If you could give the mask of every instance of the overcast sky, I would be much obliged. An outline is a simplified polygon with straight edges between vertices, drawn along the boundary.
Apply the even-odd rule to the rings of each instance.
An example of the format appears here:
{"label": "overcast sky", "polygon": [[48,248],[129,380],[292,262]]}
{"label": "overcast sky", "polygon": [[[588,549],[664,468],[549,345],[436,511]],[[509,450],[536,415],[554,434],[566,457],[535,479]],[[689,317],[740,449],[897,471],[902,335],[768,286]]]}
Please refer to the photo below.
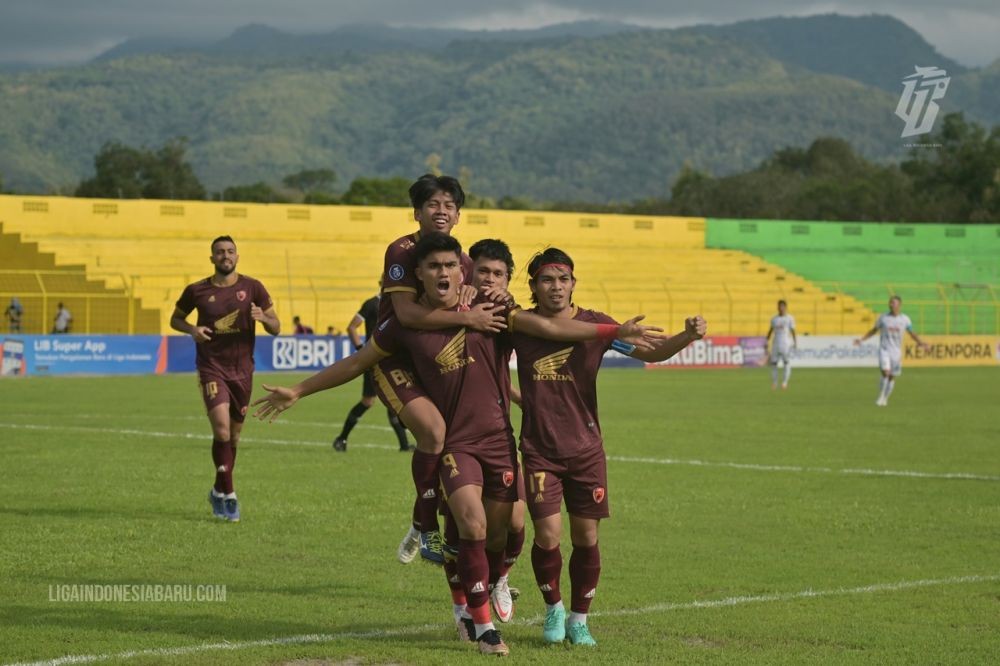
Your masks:
{"label": "overcast sky", "polygon": [[205,40],[224,37],[243,24],[261,23],[292,32],[322,32],[347,23],[369,22],[430,27],[456,27],[474,29],[528,28],[583,19],[615,20],[653,27],[673,27],[702,23],[727,23],[744,19],[783,15],[796,16],[834,12],[851,15],[878,13],[896,16],[918,31],[943,54],[971,67],[988,64],[1000,57],[1000,0],[842,0],[827,2],[793,2],[789,0],[702,0],[698,3],[676,0],[451,0],[217,0],[0,0],[0,62],[65,63],[82,62],[131,37],[169,36]]}

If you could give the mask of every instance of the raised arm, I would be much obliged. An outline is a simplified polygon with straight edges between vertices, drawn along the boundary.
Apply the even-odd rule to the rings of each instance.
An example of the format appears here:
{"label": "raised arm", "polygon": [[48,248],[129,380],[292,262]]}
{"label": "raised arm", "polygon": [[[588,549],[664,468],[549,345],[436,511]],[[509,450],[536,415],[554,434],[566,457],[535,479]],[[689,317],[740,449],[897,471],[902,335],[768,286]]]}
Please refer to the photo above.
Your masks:
{"label": "raised arm", "polygon": [[655,344],[654,349],[648,350],[636,349],[631,356],[640,360],[651,363],[662,362],[672,357],[693,342],[704,337],[707,331],[707,322],[699,315],[685,320],[685,330],[669,338],[660,338]]}
{"label": "raised arm", "polygon": [[264,383],[263,388],[270,394],[253,402],[252,407],[258,407],[252,415],[262,420],[274,421],[280,413],[292,407],[300,398],[344,384],[359,376],[385,356],[372,343],[368,343],[357,353],[349,356],[333,364],[291,387],[270,386]]}

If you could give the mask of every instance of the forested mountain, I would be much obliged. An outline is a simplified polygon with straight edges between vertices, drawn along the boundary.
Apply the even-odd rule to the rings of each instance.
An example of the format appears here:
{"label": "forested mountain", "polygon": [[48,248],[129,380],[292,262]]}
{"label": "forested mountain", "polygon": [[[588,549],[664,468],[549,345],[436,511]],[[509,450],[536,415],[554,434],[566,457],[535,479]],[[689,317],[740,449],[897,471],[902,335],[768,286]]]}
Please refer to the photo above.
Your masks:
{"label": "forested mountain", "polygon": [[344,50],[315,48],[317,36],[294,36],[258,26],[244,29],[220,43],[195,47],[161,44],[158,53],[110,54],[86,66],[0,74],[0,171],[6,188],[16,191],[68,191],[92,172],[92,158],[107,141],[158,147],[173,137],[188,137],[188,154],[200,179],[210,190],[259,181],[277,183],[284,175],[310,168],[332,168],[344,186],[359,175],[412,177],[426,170],[428,155],[438,155],[444,172],[465,172],[469,187],[483,196],[524,195],[538,200],[621,201],[665,195],[684,164],[718,176],[748,169],[782,146],[808,146],[817,136],[841,136],[867,158],[896,161],[908,156],[895,110],[903,78],[917,65],[943,67],[954,75],[942,112],[963,110],[970,119],[989,125],[1000,123],[1000,65],[967,71],[946,59],[903,23],[888,17],[820,16],[668,30],[627,30],[604,24],[591,25],[592,33],[577,36],[572,30],[486,39],[481,33],[435,34],[427,45],[411,30],[407,42],[384,45],[402,31],[371,28],[378,39]]}

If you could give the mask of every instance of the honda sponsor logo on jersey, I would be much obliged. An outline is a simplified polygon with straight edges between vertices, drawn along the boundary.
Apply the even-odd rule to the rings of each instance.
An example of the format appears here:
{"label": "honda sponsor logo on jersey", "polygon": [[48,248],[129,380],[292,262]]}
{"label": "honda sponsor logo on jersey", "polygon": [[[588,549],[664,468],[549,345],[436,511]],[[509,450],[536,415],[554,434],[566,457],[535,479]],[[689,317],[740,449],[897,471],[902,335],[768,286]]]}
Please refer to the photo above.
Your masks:
{"label": "honda sponsor logo on jersey", "polygon": [[272,365],[275,370],[309,369],[329,366],[337,361],[337,349],[336,340],[327,338],[279,337],[273,339],[272,354]]}

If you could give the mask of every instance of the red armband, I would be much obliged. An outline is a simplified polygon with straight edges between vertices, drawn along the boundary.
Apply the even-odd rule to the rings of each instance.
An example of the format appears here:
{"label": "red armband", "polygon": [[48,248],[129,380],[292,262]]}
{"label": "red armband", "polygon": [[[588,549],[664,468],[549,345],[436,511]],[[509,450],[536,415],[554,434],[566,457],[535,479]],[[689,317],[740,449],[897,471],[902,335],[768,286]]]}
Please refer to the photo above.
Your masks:
{"label": "red armband", "polygon": [[611,342],[617,338],[619,334],[620,326],[613,324],[596,324],[597,328],[597,336],[599,340]]}

